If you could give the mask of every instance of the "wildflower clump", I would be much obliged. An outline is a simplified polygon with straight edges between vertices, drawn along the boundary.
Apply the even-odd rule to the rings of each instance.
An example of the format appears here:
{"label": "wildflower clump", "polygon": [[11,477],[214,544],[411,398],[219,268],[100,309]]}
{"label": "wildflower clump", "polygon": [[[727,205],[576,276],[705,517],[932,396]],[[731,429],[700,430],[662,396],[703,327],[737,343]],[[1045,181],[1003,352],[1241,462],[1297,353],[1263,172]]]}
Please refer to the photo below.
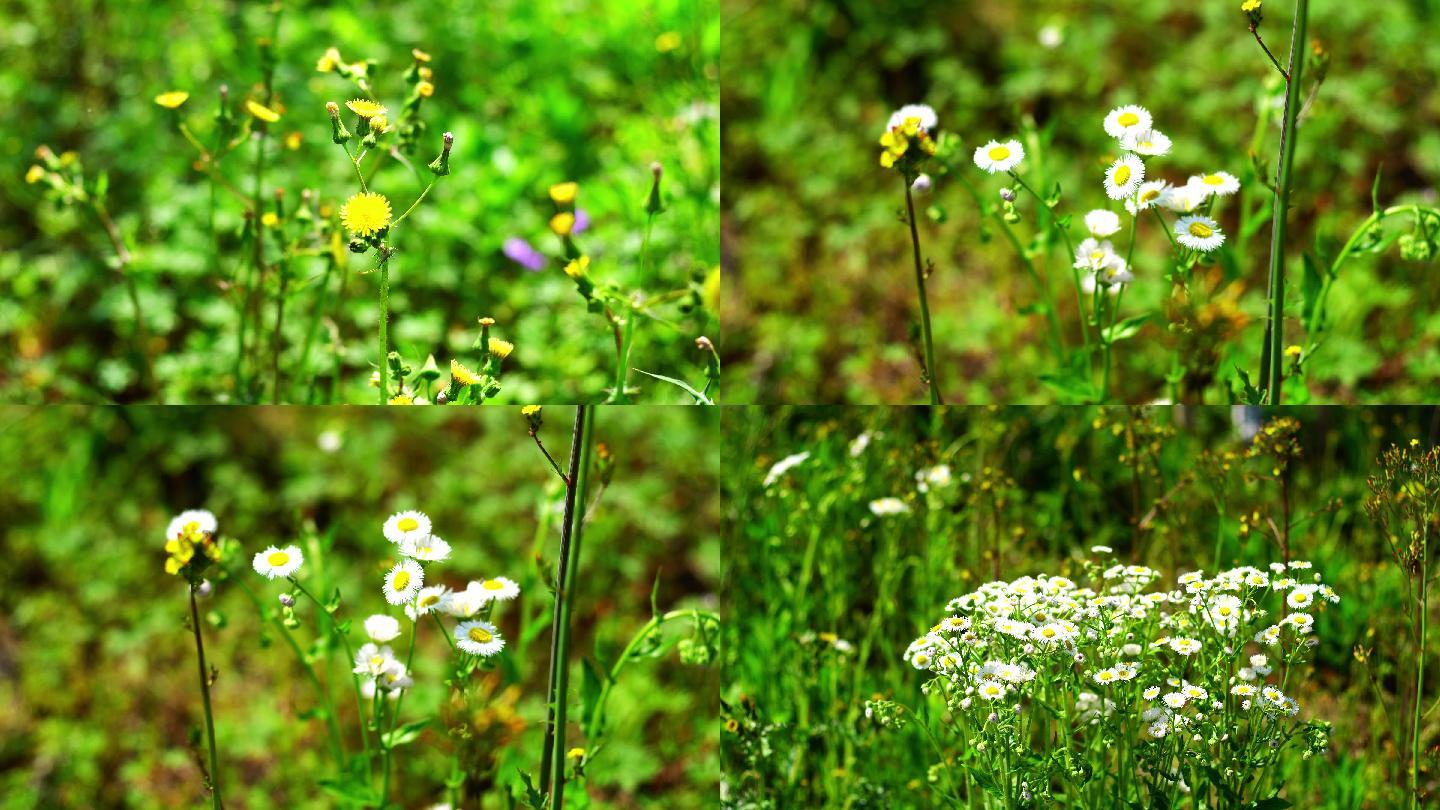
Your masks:
{"label": "wildflower clump", "polygon": [[1244,566],[1206,576],[1201,570],[1183,574],[1168,588],[1160,585],[1161,573],[1145,566],[1102,561],[1110,550],[1097,546],[1083,566],[1088,585],[1063,576],[1041,575],[988,583],[949,602],[944,616],[905,650],[903,659],[926,676],[923,693],[944,700],[953,744],[978,752],[969,770],[1010,796],[1067,794],[1069,801],[1096,799],[1087,778],[1053,782],[1049,762],[1012,756],[1038,739],[1061,746],[1072,775],[1107,773],[1117,775],[1120,802],[1169,807],[1177,784],[1191,779],[1187,789],[1229,797],[1239,804],[1275,795],[1264,767],[1289,745],[1303,745],[1307,756],[1324,746],[1325,723],[1298,724],[1302,707],[1295,695],[1301,667],[1317,644],[1315,615],[1340,599],[1308,562],[1273,563],[1266,569]]}
{"label": "wildflower clump", "polygon": [[938,117],[933,108],[924,104],[909,104],[891,114],[884,131],[879,138],[879,145],[883,148],[878,159],[883,168],[896,168],[911,180],[920,173],[920,168],[928,159],[936,154],[938,147],[934,136],[938,123]]}
{"label": "wildflower clump", "polygon": [[207,568],[223,559],[223,548],[216,535],[218,525],[215,516],[207,510],[187,510],[174,517],[167,526],[165,548],[166,553],[165,572],[171,575],[182,575],[193,584],[200,583]]}

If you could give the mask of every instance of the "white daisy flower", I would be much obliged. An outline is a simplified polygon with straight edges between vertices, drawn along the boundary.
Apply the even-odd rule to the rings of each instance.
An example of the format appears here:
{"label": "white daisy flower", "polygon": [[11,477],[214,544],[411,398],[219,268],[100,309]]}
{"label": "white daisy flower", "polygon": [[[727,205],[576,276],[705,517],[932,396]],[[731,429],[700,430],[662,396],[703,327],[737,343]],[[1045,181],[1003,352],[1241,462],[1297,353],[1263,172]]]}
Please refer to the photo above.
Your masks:
{"label": "white daisy flower", "polygon": [[1150,132],[1153,128],[1153,121],[1150,113],[1144,108],[1137,105],[1127,105],[1111,110],[1104,119],[1104,130],[1112,137],[1122,139],[1129,135],[1142,135]]}
{"label": "white daisy flower", "polygon": [[379,676],[391,663],[396,661],[392,649],[388,646],[381,646],[374,643],[366,643],[355,653],[353,673],[375,677]]}
{"label": "white daisy flower", "polygon": [[406,541],[400,544],[400,553],[405,556],[424,561],[434,562],[445,561],[451,554],[451,544],[436,535]]}
{"label": "white daisy flower", "polygon": [[214,535],[218,525],[215,516],[207,510],[185,510],[171,520],[167,528],[166,539],[177,539],[186,534],[195,534]]}
{"label": "white daisy flower", "polygon": [[364,621],[364,628],[368,637],[375,642],[383,643],[393,640],[399,636],[401,631],[399,621],[393,617],[383,614],[373,614]]}
{"label": "white daisy flower", "polygon": [[1147,688],[1143,691],[1142,696],[1145,700],[1154,700],[1160,695],[1160,690],[1158,686],[1152,686]]}
{"label": "white daisy flower", "polygon": [[987,679],[980,682],[977,687],[977,693],[983,699],[989,701],[994,701],[1003,698],[1006,692],[1005,687],[998,681],[991,679]]}
{"label": "white daisy flower", "polygon": [[1287,598],[1287,604],[1294,609],[1303,609],[1311,607],[1314,601],[1314,592],[1315,588],[1312,586],[1303,586],[1291,591]]}
{"label": "white daisy flower", "polygon": [[471,582],[467,589],[478,591],[486,601],[508,601],[517,597],[520,593],[520,586],[512,580],[503,576],[488,579],[478,582]]}
{"label": "white daisy flower", "polygon": [[911,508],[898,498],[892,497],[888,497],[875,500],[869,503],[869,508],[872,513],[877,516],[884,516],[908,513]]}
{"label": "white daisy flower", "polygon": [[1137,193],[1133,198],[1125,200],[1125,208],[1132,216],[1137,215],[1139,211],[1144,211],[1162,203],[1164,195],[1169,187],[1168,181],[1160,180],[1142,183]]}
{"label": "white daisy flower", "polygon": [[407,604],[405,608],[406,616],[415,622],[419,617],[442,609],[449,596],[449,589],[444,586],[432,586],[420,589],[413,604]]}
{"label": "white daisy flower", "polygon": [[1231,687],[1230,694],[1241,697],[1252,697],[1256,692],[1256,688],[1250,684],[1240,683]]}
{"label": "white daisy flower", "polygon": [[1086,227],[1093,237],[1104,238],[1118,233],[1121,227],[1120,219],[1116,213],[1105,209],[1095,209],[1086,214],[1084,221]]}
{"label": "white daisy flower", "polygon": [[1104,185],[1107,196],[1115,200],[1124,200],[1135,196],[1144,180],[1145,166],[1139,158],[1132,154],[1125,154],[1113,163],[1105,172]]}
{"label": "white daisy flower", "polygon": [[1086,238],[1076,247],[1074,268],[1096,271],[1104,267],[1115,254],[1112,243],[1108,240],[1102,241],[1092,238]]}
{"label": "white daisy flower", "polygon": [[1104,286],[1109,287],[1118,287],[1132,282],[1134,278],[1125,260],[1117,255],[1113,255],[1095,274],[1094,279]]}
{"label": "white daisy flower", "polygon": [[1092,678],[1097,684],[1108,685],[1120,679],[1119,673],[1113,668],[1106,668],[1093,673]]}
{"label": "white daisy flower", "polygon": [[368,702],[373,701],[378,693],[385,697],[389,701],[394,702],[401,695],[403,690],[394,690],[388,691],[377,688],[378,678],[368,678],[361,681],[361,694],[363,699]]}
{"label": "white daisy flower", "polygon": [[413,679],[408,673],[407,667],[398,660],[392,660],[377,677],[376,681],[383,690],[390,691],[397,691],[407,689],[413,686]]}
{"label": "white daisy flower", "polygon": [[1176,240],[1183,245],[1197,251],[1208,252],[1217,248],[1223,243],[1225,238],[1216,221],[1202,215],[1190,215],[1178,219],[1174,225]]}
{"label": "white daisy flower", "polygon": [[1177,692],[1172,692],[1164,695],[1163,700],[1166,706],[1173,710],[1178,710],[1184,707],[1187,702],[1187,698],[1184,694]]}
{"label": "white daisy flower", "polygon": [[1203,190],[1188,185],[1177,187],[1173,186],[1163,191],[1160,200],[1160,204],[1169,210],[1184,214],[1193,212],[1204,202],[1208,195]]}
{"label": "white daisy flower", "polygon": [[1228,196],[1239,190],[1240,184],[1236,177],[1226,172],[1218,171],[1217,172],[1189,177],[1188,185],[1201,189],[1207,194],[1217,196]]}
{"label": "white daisy flower", "polygon": [[1199,651],[1202,645],[1199,641],[1187,638],[1175,638],[1169,640],[1169,646],[1177,653],[1188,656]]}
{"label": "white daisy flower", "polygon": [[763,483],[764,488],[770,487],[791,469],[808,460],[811,454],[807,451],[788,456],[775,463],[768,471]]}
{"label": "white daisy flower", "polygon": [[429,535],[432,527],[430,519],[423,513],[411,510],[394,514],[384,523],[383,531],[387,540],[397,544],[403,544],[407,542],[424,538]]}
{"label": "white daisy flower", "polygon": [[1023,160],[1025,156],[1024,150],[1019,141],[1013,139],[1003,142],[999,142],[992,140],[974,151],[974,161],[978,167],[992,174],[998,173],[1009,172]]}
{"label": "white daisy flower", "polygon": [[291,545],[281,549],[272,545],[255,555],[253,559],[253,566],[256,572],[271,579],[290,577],[303,563],[303,554],[297,546]]}
{"label": "white daisy flower", "polygon": [[383,592],[387,602],[393,605],[405,605],[413,602],[423,585],[423,570],[419,564],[412,560],[403,560],[394,566],[385,578]]}
{"label": "white daisy flower", "polygon": [[887,129],[894,129],[900,127],[908,120],[912,118],[916,119],[920,130],[929,133],[934,131],[938,124],[938,118],[934,109],[928,105],[922,104],[907,104],[893,112],[887,123]]}
{"label": "white daisy flower", "polygon": [[495,626],[485,621],[475,620],[460,623],[455,630],[455,639],[460,649],[473,655],[489,657],[495,655],[504,648],[504,640],[499,635]]}
{"label": "white daisy flower", "polygon": [[1159,130],[1153,129],[1146,132],[1127,131],[1120,138],[1121,148],[1147,156],[1164,156],[1170,152],[1172,145],[1171,139]]}

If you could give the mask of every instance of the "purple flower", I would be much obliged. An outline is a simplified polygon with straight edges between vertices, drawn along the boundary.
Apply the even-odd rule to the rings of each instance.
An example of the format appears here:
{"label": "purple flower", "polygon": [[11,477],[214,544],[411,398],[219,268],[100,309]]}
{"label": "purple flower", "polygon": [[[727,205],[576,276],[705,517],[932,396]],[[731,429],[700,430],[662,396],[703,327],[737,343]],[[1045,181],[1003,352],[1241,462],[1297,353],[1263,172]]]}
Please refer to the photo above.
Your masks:
{"label": "purple flower", "polygon": [[575,220],[572,230],[572,234],[579,234],[587,230],[591,223],[590,215],[583,209],[577,207],[574,211]]}
{"label": "purple flower", "polygon": [[503,244],[502,250],[506,257],[530,271],[541,271],[546,265],[546,258],[532,247],[525,239],[518,237],[509,237]]}

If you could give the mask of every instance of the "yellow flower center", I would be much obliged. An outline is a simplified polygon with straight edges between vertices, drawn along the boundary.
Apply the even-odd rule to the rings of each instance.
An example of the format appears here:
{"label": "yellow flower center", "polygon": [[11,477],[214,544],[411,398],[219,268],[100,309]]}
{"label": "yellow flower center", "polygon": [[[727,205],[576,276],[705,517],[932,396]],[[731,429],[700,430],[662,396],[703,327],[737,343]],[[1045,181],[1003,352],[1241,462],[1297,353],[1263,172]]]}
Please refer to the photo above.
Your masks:
{"label": "yellow flower center", "polygon": [[1138,124],[1140,120],[1139,116],[1132,112],[1125,112],[1118,117],[1118,122],[1121,126],[1128,127],[1134,126]]}
{"label": "yellow flower center", "polygon": [[355,99],[350,101],[346,102],[346,106],[358,116],[367,119],[379,116],[383,116],[387,113],[387,109],[382,105],[366,99]]}
{"label": "yellow flower center", "polygon": [[1200,238],[1210,238],[1213,234],[1213,229],[1202,222],[1197,221],[1190,224],[1188,228],[1189,233],[1194,236]]}
{"label": "yellow flower center", "polygon": [[284,551],[277,551],[267,555],[267,562],[272,566],[277,567],[285,565],[289,559],[289,555]]}
{"label": "yellow flower center", "polygon": [[370,666],[373,668],[379,668],[384,662],[384,657],[379,655],[375,655],[370,658]]}
{"label": "yellow flower center", "polygon": [[1121,165],[1115,171],[1113,177],[1114,184],[1118,186],[1123,186],[1129,182],[1131,175],[1131,168],[1127,165]]}
{"label": "yellow flower center", "polygon": [[427,607],[435,604],[440,601],[440,596],[433,594],[431,594],[424,597],[420,600],[420,606]]}
{"label": "yellow flower center", "polygon": [[1150,189],[1141,193],[1140,198],[1140,202],[1148,202],[1157,198],[1161,195],[1159,189]]}
{"label": "yellow flower center", "polygon": [[393,579],[393,589],[396,591],[403,591],[409,586],[411,579],[411,575],[407,570],[402,570],[397,573]]}
{"label": "yellow flower center", "polygon": [[1090,253],[1090,258],[1092,263],[1099,263],[1104,257],[1106,253],[1102,250],[1095,250]]}
{"label": "yellow flower center", "polygon": [[1219,186],[1223,185],[1225,181],[1224,178],[1216,174],[1208,174],[1203,179],[1203,183],[1214,186]]}
{"label": "yellow flower center", "polygon": [[489,643],[493,638],[492,634],[480,627],[474,627],[469,630],[467,634],[470,640],[479,643]]}
{"label": "yellow flower center", "polygon": [[418,528],[419,524],[417,520],[411,517],[406,517],[397,522],[397,526],[401,531],[408,532],[414,531]]}
{"label": "yellow flower center", "polygon": [[497,591],[504,590],[505,584],[499,580],[491,579],[486,581],[481,585],[485,589]]}
{"label": "yellow flower center", "polygon": [[989,158],[993,161],[1002,161],[1008,158],[1011,153],[1010,149],[1004,145],[991,148],[988,153]]}

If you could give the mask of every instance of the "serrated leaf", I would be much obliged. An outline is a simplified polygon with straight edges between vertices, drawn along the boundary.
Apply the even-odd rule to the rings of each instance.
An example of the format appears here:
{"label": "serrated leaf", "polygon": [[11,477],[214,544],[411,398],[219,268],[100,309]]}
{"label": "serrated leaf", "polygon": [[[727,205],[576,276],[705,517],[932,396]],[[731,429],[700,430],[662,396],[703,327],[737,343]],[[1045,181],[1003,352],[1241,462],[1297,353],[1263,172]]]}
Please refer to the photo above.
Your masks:
{"label": "serrated leaf", "polygon": [[967,769],[974,780],[983,790],[998,798],[1004,798],[997,783],[991,775],[986,772],[972,766],[967,766]]}
{"label": "serrated leaf", "polygon": [[645,371],[642,369],[635,368],[634,371],[665,382],[682,389],[693,397],[698,404],[707,405],[715,404],[705,395],[684,381],[674,378]]}

